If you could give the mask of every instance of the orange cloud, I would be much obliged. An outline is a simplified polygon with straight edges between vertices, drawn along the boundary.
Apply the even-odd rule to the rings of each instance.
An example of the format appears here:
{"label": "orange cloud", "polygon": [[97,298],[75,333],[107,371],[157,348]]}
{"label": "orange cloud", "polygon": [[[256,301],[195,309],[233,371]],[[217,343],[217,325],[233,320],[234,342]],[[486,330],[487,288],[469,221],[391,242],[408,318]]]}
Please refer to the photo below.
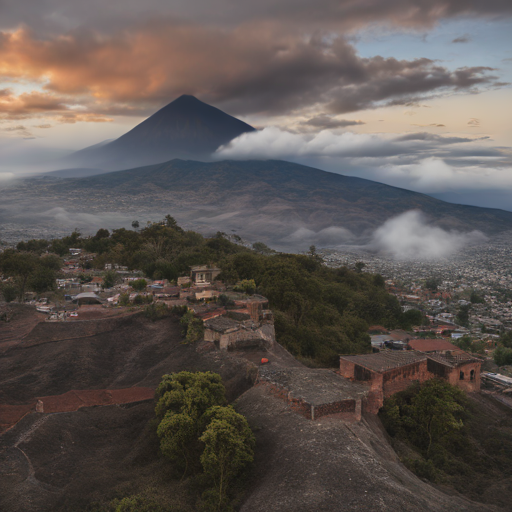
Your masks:
{"label": "orange cloud", "polygon": [[[335,113],[363,110],[383,103],[404,104],[437,91],[458,90],[478,91],[478,87],[493,82],[496,77],[489,76],[490,67],[464,68],[452,71],[427,59],[399,60],[379,57],[361,58],[351,44],[340,36],[328,43],[321,38],[304,39],[303,35],[285,31],[271,23],[255,23],[228,30],[186,24],[166,19],[123,30],[107,37],[94,32],[82,30],[51,38],[37,38],[26,28],[0,34],[0,76],[13,81],[36,82],[44,92],[16,95],[12,93],[0,97],[0,112],[12,118],[44,112],[68,112],[73,109],[68,105],[78,104],[90,120],[103,122],[108,115],[139,115],[150,112],[183,93],[198,95],[204,100],[224,103],[233,113],[288,112],[314,105],[323,105],[325,110]],[[81,118],[76,114],[59,120]]]}

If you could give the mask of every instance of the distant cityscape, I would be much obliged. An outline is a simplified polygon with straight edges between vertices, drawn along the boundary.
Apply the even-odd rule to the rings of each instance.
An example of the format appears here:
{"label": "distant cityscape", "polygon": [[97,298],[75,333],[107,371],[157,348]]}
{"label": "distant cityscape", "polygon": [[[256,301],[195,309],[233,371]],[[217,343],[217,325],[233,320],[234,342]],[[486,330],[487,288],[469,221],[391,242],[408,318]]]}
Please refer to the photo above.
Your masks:
{"label": "distant cityscape", "polygon": [[[495,237],[488,242],[466,248],[453,257],[430,261],[394,260],[356,248],[345,247],[341,250],[325,250],[319,251],[327,266],[332,267],[346,266],[353,269],[358,261],[364,263],[363,272],[380,273],[386,280],[387,289],[398,297],[405,310],[413,307],[421,310],[431,317],[439,321],[453,323],[460,308],[471,304],[469,315],[469,327],[472,337],[481,338],[498,337],[500,330],[512,328],[512,262],[510,258],[512,247],[512,233],[506,233]],[[425,286],[428,279],[435,279],[438,284],[435,294]],[[471,303],[472,292],[484,301]]]}

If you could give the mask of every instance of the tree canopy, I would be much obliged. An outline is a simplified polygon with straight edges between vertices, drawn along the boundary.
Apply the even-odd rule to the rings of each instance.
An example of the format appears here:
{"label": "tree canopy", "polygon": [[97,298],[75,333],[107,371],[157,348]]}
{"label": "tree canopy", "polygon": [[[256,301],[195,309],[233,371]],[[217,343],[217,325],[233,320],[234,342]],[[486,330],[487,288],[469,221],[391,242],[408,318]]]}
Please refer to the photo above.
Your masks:
{"label": "tree canopy", "polygon": [[198,473],[200,466],[210,487],[203,495],[204,508],[221,511],[226,509],[229,502],[229,487],[244,468],[253,461],[255,441],[254,436],[244,416],[236,412],[234,408],[227,405],[224,386],[219,375],[211,372],[188,372],[184,371],[176,374],[164,375],[155,395],[157,402],[155,413],[159,422],[157,430],[162,453],[172,461],[183,469],[185,474],[190,471]]}

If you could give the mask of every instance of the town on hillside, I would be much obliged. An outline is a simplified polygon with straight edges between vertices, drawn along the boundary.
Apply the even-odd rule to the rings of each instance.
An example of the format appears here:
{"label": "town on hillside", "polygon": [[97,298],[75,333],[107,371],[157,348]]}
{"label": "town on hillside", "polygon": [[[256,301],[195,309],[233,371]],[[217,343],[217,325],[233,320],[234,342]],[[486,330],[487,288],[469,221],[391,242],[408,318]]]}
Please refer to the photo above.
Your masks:
{"label": "town on hillside", "polygon": [[[340,354],[339,368],[328,370],[301,369],[276,349],[276,339],[273,314],[266,298],[255,293],[256,287],[253,280],[243,280],[229,287],[218,279],[221,269],[213,265],[196,265],[191,267],[189,275],[180,276],[173,283],[166,279],[149,279],[141,272],[113,262],[105,264],[102,271],[92,268],[91,263],[98,255],[79,248],[70,248],[56,281],[56,293],[50,294],[54,299],[41,298],[34,292],[25,292],[26,303],[34,307],[47,323],[78,323],[146,312],[157,316],[163,312],[177,312],[185,325],[184,334],[189,342],[201,342],[204,350],[220,350],[238,354],[261,367],[258,379],[292,404],[295,409],[312,419],[325,415],[346,413],[359,420],[363,412],[377,414],[387,398],[415,383],[421,383],[434,378],[442,379],[466,392],[479,392],[482,386],[504,404],[512,407],[512,380],[508,375],[482,370],[491,367],[490,359],[503,325],[483,324],[474,329],[456,323],[457,317],[444,310],[453,294],[446,290],[446,284],[440,281],[433,290],[417,284],[413,289],[405,289],[391,280],[386,281],[387,290],[398,297],[404,311],[424,312],[421,323],[408,331],[398,329],[390,330],[380,325],[371,325],[368,330],[372,353],[356,355]],[[483,342],[479,354],[474,348],[474,343],[459,343],[478,333],[475,338]],[[35,408],[41,413],[45,410],[44,401],[39,398]],[[472,304],[462,299],[457,301],[457,306]]]}

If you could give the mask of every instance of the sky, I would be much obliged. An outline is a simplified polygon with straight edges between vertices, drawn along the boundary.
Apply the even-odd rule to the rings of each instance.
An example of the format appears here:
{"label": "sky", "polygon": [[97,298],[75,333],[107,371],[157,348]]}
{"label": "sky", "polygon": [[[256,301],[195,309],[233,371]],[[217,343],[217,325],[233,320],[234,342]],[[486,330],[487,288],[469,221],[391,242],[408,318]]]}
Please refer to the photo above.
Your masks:
{"label": "sky", "polygon": [[512,2],[506,0],[191,0],[88,0],[0,0],[0,181],[50,163],[67,152],[119,136],[180,95],[189,93],[261,129],[243,136],[217,151],[217,158],[281,158],[414,190],[457,202],[512,209]]}

